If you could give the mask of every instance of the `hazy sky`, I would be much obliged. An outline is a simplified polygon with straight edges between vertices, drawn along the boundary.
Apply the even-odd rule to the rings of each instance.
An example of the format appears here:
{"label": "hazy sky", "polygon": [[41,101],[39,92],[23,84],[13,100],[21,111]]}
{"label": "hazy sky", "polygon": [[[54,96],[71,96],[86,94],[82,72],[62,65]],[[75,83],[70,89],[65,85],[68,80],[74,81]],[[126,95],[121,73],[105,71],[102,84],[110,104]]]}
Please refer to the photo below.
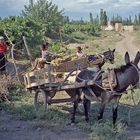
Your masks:
{"label": "hazy sky", "polygon": [[[51,0],[60,7],[58,8],[61,9],[65,9],[65,15],[67,15],[74,19],[80,19],[82,16],[84,19],[88,19],[89,15],[89,12],[92,12],[94,16],[95,15],[98,13],[99,13],[100,9],[102,8],[107,11],[108,14],[111,15],[118,13],[120,15],[124,16],[133,15],[139,13],[140,13],[140,0]],[[24,7],[24,5],[28,4],[28,1],[30,0],[0,0],[0,15],[1,17],[5,17],[11,15],[19,15]]]}

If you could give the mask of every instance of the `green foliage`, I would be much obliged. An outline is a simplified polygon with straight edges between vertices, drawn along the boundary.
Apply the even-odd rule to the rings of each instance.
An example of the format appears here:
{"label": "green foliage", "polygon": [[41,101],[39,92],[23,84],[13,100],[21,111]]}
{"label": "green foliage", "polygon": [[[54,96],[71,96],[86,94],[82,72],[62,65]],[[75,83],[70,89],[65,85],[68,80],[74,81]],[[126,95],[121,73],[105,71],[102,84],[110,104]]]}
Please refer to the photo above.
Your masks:
{"label": "green foliage", "polygon": [[26,5],[24,10],[22,11],[22,15],[24,16],[16,17],[12,16],[4,19],[0,21],[0,33],[3,34],[3,32],[5,29],[12,40],[20,40],[23,35],[27,37],[29,42],[32,47],[36,44],[39,44],[44,37],[47,36],[48,36],[53,33],[57,33],[58,32],[60,27],[63,23],[63,10],[59,11],[57,6],[51,2],[50,2],[46,0],[40,0],[34,3],[33,2],[32,0],[31,0],[29,4],[30,5]]}
{"label": "green foliage", "polygon": [[41,28],[40,25],[39,25],[33,21],[28,19],[26,19],[22,17],[11,17],[3,19],[0,23],[0,30],[1,34],[4,34],[4,30],[6,31],[11,40],[21,41],[22,37],[22,36],[26,36],[27,40],[29,44],[29,46],[35,47],[34,46],[34,45],[40,43],[43,38],[44,34],[41,32]]}
{"label": "green foliage", "polygon": [[91,34],[96,32],[97,30],[97,32],[101,29],[99,27],[93,24],[87,23],[83,23],[85,24],[65,24],[63,27],[63,32],[66,34],[70,34],[74,32],[75,32],[79,31],[77,32],[90,33],[88,34],[92,33]]}
{"label": "green foliage", "polygon": [[71,35],[73,38],[81,40],[85,40],[88,39],[87,35],[78,31],[79,32],[73,32]]}
{"label": "green foliage", "polygon": [[90,140],[128,140],[126,134],[124,133],[125,129],[125,127],[121,124],[123,123],[118,122],[114,128],[111,122],[107,122],[105,123],[95,123],[93,127],[92,126],[92,131],[91,135]]}
{"label": "green foliage", "polygon": [[[30,46],[31,50],[33,50],[33,55],[38,56],[39,54],[39,50],[37,47],[40,43],[41,45],[44,39],[45,41],[45,37],[48,37],[52,35],[52,34],[56,34],[60,33],[58,32],[64,21],[63,16],[62,10],[58,10],[58,9],[57,5],[53,4],[53,3],[46,0],[38,0],[35,4],[33,0],[30,0],[30,1],[29,5],[26,5],[24,10],[22,12],[22,16],[17,17],[15,16],[11,16],[2,20],[0,20],[0,34],[3,35],[4,35],[4,30],[6,31],[11,40],[15,40],[18,42],[22,40],[22,36],[25,36],[27,40],[28,45]],[[57,50],[60,48],[56,47],[56,51]]]}
{"label": "green foliage", "polygon": [[41,31],[45,34],[43,35],[47,36],[52,33],[59,31],[59,29],[63,22],[63,18],[62,13],[63,15],[63,10],[58,11],[58,6],[52,3],[52,1],[49,2],[48,0],[38,0],[37,2],[33,3],[33,1],[30,1],[30,2],[28,6],[25,6],[25,8],[22,13],[24,17],[31,20],[32,21],[33,21],[39,25],[40,25],[41,29]]}
{"label": "green foliage", "polygon": [[54,42],[51,44],[50,51],[55,52],[60,52],[62,48],[62,44],[59,42]]}

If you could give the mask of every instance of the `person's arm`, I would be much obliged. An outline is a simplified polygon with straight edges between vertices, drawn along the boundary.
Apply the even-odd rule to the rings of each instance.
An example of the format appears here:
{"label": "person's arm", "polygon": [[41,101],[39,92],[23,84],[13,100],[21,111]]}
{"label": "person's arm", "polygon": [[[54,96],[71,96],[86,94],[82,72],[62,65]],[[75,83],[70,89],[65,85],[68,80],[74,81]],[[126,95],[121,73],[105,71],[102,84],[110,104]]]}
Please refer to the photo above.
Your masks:
{"label": "person's arm", "polygon": [[82,52],[83,57],[86,57],[86,55],[82,50],[81,54]]}
{"label": "person's arm", "polygon": [[87,57],[87,54],[84,53],[84,57]]}
{"label": "person's arm", "polygon": [[77,58],[79,58],[79,53],[77,51],[76,54]]}

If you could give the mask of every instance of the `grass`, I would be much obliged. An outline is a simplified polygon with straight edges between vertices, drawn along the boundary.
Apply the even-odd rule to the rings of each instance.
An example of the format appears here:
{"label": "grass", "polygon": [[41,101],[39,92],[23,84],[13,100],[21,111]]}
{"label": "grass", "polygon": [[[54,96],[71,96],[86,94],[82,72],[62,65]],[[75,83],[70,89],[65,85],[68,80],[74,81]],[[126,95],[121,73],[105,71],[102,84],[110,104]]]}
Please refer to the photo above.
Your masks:
{"label": "grass", "polygon": [[122,123],[119,122],[117,123],[115,128],[113,128],[112,123],[111,124],[108,120],[108,122],[102,123],[95,123],[93,127],[92,128],[92,132],[90,136],[90,140],[128,140],[128,139],[125,133],[125,128],[122,124]]}

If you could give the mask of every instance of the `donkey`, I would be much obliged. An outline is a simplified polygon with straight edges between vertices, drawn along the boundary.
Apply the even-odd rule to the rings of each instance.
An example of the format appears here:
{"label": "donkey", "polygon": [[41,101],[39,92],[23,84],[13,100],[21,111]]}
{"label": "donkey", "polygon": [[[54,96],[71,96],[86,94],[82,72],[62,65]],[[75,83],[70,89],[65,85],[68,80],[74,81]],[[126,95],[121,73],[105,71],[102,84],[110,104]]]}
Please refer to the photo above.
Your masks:
{"label": "donkey", "polygon": [[92,61],[96,61],[96,59],[102,59],[102,60],[99,64],[98,62],[97,66],[100,70],[104,64],[108,62],[112,64],[114,63],[114,55],[115,49],[111,50],[109,47],[108,51],[103,52],[102,54],[94,55],[89,55],[88,58],[89,65]]}
{"label": "donkey", "polygon": [[[100,112],[99,113],[98,120],[102,119],[103,117],[104,110],[107,103],[112,102],[113,104],[113,111],[112,109],[113,117],[113,124],[115,124],[116,123],[118,106],[119,101],[123,93],[126,92],[127,88],[130,86],[136,87],[139,84],[140,80],[140,69],[138,68],[138,64],[140,60],[140,52],[137,52],[136,56],[133,62],[130,62],[129,54],[127,51],[125,55],[125,62],[127,63],[119,68],[115,68],[114,71],[116,76],[117,86],[112,90],[114,90],[112,94],[112,92],[108,90],[104,90],[102,87],[102,74],[99,74],[95,81],[95,84],[88,87],[83,87],[85,88],[80,89],[76,89],[75,99],[73,107],[73,111],[71,121],[73,124],[75,121],[75,115],[78,104],[78,99],[80,92],[81,89],[82,91],[84,95],[83,103],[84,109],[85,119],[88,123],[89,119],[89,110],[92,98],[93,99],[100,100],[101,102]],[[93,80],[96,75],[97,75],[98,71],[84,70],[77,75],[76,82],[81,82],[91,80]]]}
{"label": "donkey", "polygon": [[[111,50],[109,47],[108,51],[106,51],[101,54],[99,54],[99,57],[102,58],[103,61],[101,63],[97,64],[96,68],[98,68],[95,70],[101,70],[102,66],[106,63],[110,63],[113,64],[114,62],[114,55],[115,49]],[[67,92],[67,93],[73,100],[75,97],[75,93],[74,95],[75,90],[73,89],[69,89],[65,91]],[[95,61],[93,59],[97,56],[91,55],[88,56],[89,64],[92,60]],[[79,103],[81,101],[80,96],[80,92],[79,95]],[[87,68],[92,70],[94,68]]]}

